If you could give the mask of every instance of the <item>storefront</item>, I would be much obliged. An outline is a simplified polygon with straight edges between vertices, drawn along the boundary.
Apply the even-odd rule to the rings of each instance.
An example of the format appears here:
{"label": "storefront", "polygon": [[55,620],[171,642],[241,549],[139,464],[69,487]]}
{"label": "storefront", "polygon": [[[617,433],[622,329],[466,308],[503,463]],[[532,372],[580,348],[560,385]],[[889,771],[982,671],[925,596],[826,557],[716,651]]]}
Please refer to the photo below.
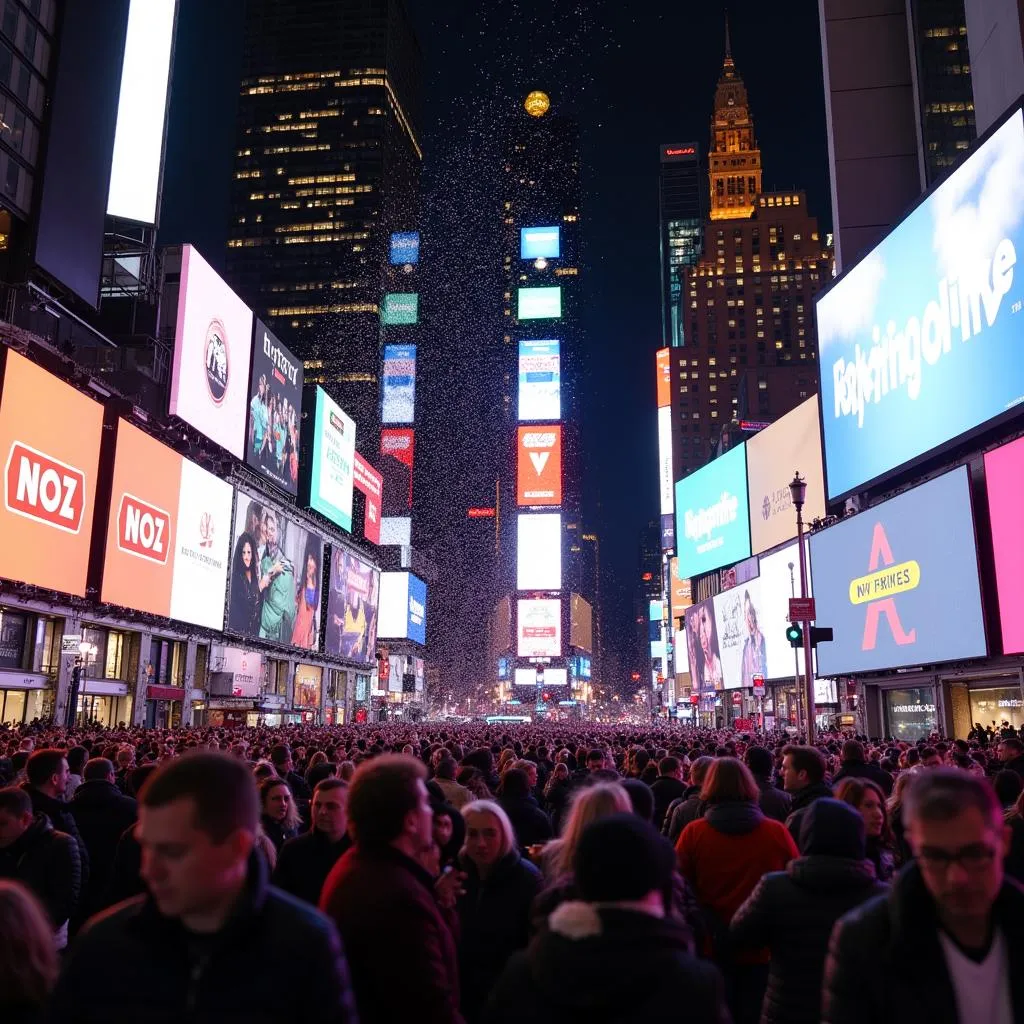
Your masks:
{"label": "storefront", "polygon": [[184,683],[187,654],[187,644],[183,641],[154,636],[151,640],[149,660],[146,665],[146,700],[145,725],[151,728],[176,728],[181,724],[185,693]]}
{"label": "storefront", "polygon": [[934,684],[910,688],[885,689],[881,693],[885,736],[913,743],[939,730],[939,715]]}
{"label": "storefront", "polygon": [[147,705],[146,710],[146,727],[151,728],[167,729],[180,727],[185,695],[185,688],[153,684],[148,684],[146,690]]}
{"label": "storefront", "polygon": [[13,725],[26,723],[38,718],[46,718],[53,714],[63,623],[61,619],[0,606],[0,723]]}
{"label": "storefront", "polygon": [[28,723],[34,719],[46,717],[52,713],[53,695],[52,681],[48,676],[36,673],[29,673],[6,669],[0,671],[0,724],[17,725]]}
{"label": "storefront", "polygon": [[968,692],[969,696],[971,723],[979,723],[984,727],[990,727],[997,733],[1005,722],[1019,731],[1024,727],[1024,701],[1019,685],[1005,686],[971,688]]}
{"label": "storefront", "polygon": [[323,667],[306,664],[297,664],[295,670],[293,692],[293,709],[303,724],[315,724],[319,721],[322,702]]}
{"label": "storefront", "polygon": [[110,728],[131,723],[133,698],[129,693],[128,684],[120,681],[84,678],[82,682],[77,703],[78,721],[84,724],[94,724]]}

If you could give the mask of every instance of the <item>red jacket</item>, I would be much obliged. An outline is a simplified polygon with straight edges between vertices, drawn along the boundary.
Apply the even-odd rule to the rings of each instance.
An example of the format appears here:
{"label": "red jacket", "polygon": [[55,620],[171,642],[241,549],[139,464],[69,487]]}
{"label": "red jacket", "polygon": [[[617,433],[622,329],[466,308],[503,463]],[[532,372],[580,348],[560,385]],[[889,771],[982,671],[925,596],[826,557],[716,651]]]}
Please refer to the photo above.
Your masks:
{"label": "red jacket", "polygon": [[432,879],[418,864],[393,848],[370,853],[355,846],[336,863],[326,879],[319,906],[336,924],[346,951],[361,1024],[387,1024],[414,1020],[419,1024],[464,1024],[459,1009],[458,959],[455,939],[434,899]]}

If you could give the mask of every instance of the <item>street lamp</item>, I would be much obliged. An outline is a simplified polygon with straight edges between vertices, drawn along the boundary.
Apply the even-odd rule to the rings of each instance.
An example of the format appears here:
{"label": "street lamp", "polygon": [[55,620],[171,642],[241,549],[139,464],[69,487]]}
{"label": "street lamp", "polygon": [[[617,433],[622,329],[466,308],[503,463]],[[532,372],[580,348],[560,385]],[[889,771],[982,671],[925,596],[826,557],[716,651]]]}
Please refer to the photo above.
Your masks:
{"label": "street lamp", "polygon": [[[796,510],[797,524],[797,535],[801,590],[801,598],[807,598],[808,592],[806,557],[804,548],[802,511],[805,501],[807,484],[797,471],[789,485],[793,504]],[[815,710],[813,685],[810,622],[804,621],[802,626],[805,661],[804,678],[805,686],[805,704],[807,723],[807,736],[809,745],[814,743],[815,723]]]}
{"label": "street lamp", "polygon": [[86,661],[91,657],[95,657],[98,650],[97,646],[86,641],[81,641],[78,646],[79,654],[76,658],[72,672],[70,688],[65,715],[65,723],[67,728],[73,728],[77,717],[77,708],[83,670]]}

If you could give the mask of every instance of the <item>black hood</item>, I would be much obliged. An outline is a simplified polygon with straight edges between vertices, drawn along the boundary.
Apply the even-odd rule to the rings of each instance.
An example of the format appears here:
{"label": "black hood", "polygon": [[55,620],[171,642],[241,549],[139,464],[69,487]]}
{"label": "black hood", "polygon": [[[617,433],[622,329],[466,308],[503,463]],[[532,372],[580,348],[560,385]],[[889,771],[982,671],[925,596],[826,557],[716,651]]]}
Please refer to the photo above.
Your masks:
{"label": "black hood", "polygon": [[797,857],[789,863],[786,870],[791,879],[798,885],[806,889],[821,890],[825,892],[832,892],[843,889],[859,889],[873,885],[876,880],[876,873],[872,861],[822,855]]}
{"label": "black hood", "polygon": [[861,814],[853,807],[839,800],[823,797],[814,801],[803,814],[799,837],[799,849],[803,856],[820,855],[861,860],[865,858],[865,828]]}
{"label": "black hood", "polygon": [[718,832],[728,835],[745,835],[753,832],[763,820],[763,815],[757,804],[744,802],[730,802],[708,805],[703,819]]}

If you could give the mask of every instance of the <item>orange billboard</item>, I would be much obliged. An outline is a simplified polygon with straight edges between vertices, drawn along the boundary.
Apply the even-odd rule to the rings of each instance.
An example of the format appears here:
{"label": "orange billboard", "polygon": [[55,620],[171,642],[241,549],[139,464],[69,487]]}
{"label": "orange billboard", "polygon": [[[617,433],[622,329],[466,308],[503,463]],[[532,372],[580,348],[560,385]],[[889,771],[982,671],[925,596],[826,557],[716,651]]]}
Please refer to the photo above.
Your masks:
{"label": "orange billboard", "polygon": [[79,596],[85,596],[96,496],[97,471],[102,435],[103,407],[19,354],[8,349],[0,410],[0,451],[4,459],[4,503],[0,513],[0,576]]}
{"label": "orange billboard", "polygon": [[518,427],[518,505],[523,506],[559,506],[562,500],[561,465],[561,425]]}
{"label": "orange billboard", "polygon": [[657,386],[657,408],[663,408],[671,405],[671,349],[665,348],[657,351],[656,358]]}

